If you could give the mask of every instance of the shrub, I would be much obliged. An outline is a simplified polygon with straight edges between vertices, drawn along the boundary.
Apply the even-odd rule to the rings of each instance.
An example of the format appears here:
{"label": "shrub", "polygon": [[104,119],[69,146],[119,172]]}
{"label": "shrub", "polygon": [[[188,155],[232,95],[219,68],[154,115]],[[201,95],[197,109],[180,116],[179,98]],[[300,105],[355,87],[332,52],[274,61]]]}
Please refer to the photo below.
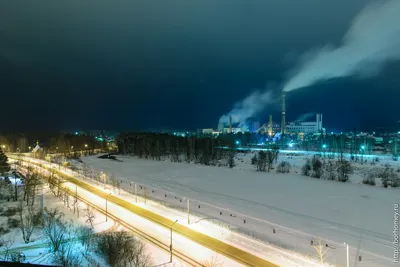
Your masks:
{"label": "shrub", "polygon": [[354,173],[354,170],[350,162],[345,160],[341,160],[343,161],[338,161],[337,174],[338,172],[338,181],[343,182],[347,182],[350,174]]}
{"label": "shrub", "polygon": [[95,243],[96,244],[97,252],[104,257],[107,262],[112,266],[141,266],[143,267],[150,266],[150,257],[146,254],[144,245],[141,241],[137,239],[132,235],[126,232],[108,232],[106,233],[102,233],[97,235]]}
{"label": "shrub", "polygon": [[303,165],[301,171],[302,175],[309,176],[310,176],[311,169],[311,165],[309,160],[307,159],[306,163]]}
{"label": "shrub", "polygon": [[335,180],[336,178],[335,170],[335,166],[333,162],[334,161],[328,161],[328,162],[325,167],[324,178],[328,180]]}
{"label": "shrub", "polygon": [[291,168],[291,167],[290,163],[286,161],[283,161],[279,163],[277,167],[277,173],[289,173]]}
{"label": "shrub", "polygon": [[375,180],[376,179],[371,180],[373,179],[364,179],[363,178],[362,183],[365,184],[369,185],[374,186],[376,185]]}
{"label": "shrub", "polygon": [[312,177],[317,178],[321,178],[323,174],[323,166],[322,162],[318,157],[314,156],[312,160]]}

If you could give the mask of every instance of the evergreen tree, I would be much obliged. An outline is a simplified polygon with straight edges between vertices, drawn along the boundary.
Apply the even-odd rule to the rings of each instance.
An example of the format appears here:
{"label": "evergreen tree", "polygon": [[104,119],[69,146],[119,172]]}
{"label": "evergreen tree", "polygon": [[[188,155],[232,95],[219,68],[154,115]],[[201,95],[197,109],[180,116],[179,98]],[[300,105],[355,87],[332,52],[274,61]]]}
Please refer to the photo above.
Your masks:
{"label": "evergreen tree", "polygon": [[6,155],[3,152],[1,148],[0,149],[0,174],[3,174],[10,171],[11,167],[10,169],[10,164],[8,163],[8,159]]}

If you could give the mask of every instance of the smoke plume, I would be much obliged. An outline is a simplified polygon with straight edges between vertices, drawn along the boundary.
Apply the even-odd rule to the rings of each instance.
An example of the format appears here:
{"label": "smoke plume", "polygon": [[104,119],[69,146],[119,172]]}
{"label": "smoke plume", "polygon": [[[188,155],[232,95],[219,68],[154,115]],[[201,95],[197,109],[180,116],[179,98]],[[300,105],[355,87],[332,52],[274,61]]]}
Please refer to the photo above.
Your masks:
{"label": "smoke plume", "polygon": [[229,117],[232,117],[232,122],[235,124],[239,124],[239,127],[245,127],[248,119],[252,118],[265,109],[267,105],[272,104],[276,102],[276,98],[274,98],[272,90],[267,90],[263,92],[258,90],[255,91],[240,102],[236,103],[231,111],[220,118],[219,123],[223,123],[225,125],[229,125]]}
{"label": "smoke plume", "polygon": [[400,59],[400,0],[389,0],[387,1],[381,1],[368,5],[356,16],[346,34],[344,35],[341,46],[336,47],[329,45],[310,52],[305,55],[289,80],[284,87],[284,91],[290,91],[311,85],[319,81],[324,80],[354,75],[365,76],[371,76],[379,74],[384,65],[387,61]]}
{"label": "smoke plume", "polygon": [[316,113],[307,113],[300,115],[296,120],[296,122],[303,122],[307,120],[312,117],[316,116]]}

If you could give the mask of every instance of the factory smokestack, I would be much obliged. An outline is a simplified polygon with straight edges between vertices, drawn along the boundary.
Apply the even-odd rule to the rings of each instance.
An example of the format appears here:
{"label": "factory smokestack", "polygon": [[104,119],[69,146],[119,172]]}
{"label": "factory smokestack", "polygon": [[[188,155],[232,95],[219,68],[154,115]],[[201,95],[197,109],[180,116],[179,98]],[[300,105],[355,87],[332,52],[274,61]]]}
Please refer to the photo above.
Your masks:
{"label": "factory smokestack", "polygon": [[232,116],[230,116],[229,119],[229,133],[232,133],[233,132],[232,123]]}
{"label": "factory smokestack", "polygon": [[273,129],[272,120],[272,115],[269,115],[269,127],[268,132],[269,136],[272,136]]}
{"label": "factory smokestack", "polygon": [[281,133],[282,135],[285,134],[286,126],[286,120],[285,116],[286,114],[285,102],[286,94],[283,90],[282,95],[282,102],[281,119]]}

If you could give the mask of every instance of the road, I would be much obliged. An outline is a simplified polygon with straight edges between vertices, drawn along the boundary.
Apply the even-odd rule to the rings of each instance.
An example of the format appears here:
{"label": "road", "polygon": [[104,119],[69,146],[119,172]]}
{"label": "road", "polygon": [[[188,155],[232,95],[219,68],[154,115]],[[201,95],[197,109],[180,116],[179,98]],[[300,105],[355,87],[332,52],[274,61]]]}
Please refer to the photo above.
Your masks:
{"label": "road", "polygon": [[[175,222],[148,210],[144,209],[139,206],[132,204],[127,201],[95,187],[83,181],[59,171],[53,169],[58,175],[68,182],[71,191],[74,187],[77,192],[79,186],[79,195],[92,203],[99,202],[103,203],[108,201],[108,209],[110,213],[124,221],[130,221],[131,218],[137,224],[144,219],[147,221],[147,225],[154,224],[159,234],[157,238],[167,239],[163,241],[167,244],[169,237],[168,231]],[[197,251],[202,251],[201,247],[205,247],[239,263],[248,266],[255,266],[276,267],[278,266],[248,252],[201,233],[178,223],[173,226],[174,235],[178,235],[174,239],[180,241],[178,245],[173,243],[175,249],[182,249],[184,254],[188,252],[189,246],[191,253],[198,254],[193,256],[199,258],[206,255]],[[44,161],[30,160],[23,158],[23,160],[32,163],[45,169],[50,170],[50,164]],[[189,239],[197,244],[190,244],[184,239]],[[18,159],[16,157],[10,156],[10,158]],[[132,214],[126,214],[128,210]]]}

